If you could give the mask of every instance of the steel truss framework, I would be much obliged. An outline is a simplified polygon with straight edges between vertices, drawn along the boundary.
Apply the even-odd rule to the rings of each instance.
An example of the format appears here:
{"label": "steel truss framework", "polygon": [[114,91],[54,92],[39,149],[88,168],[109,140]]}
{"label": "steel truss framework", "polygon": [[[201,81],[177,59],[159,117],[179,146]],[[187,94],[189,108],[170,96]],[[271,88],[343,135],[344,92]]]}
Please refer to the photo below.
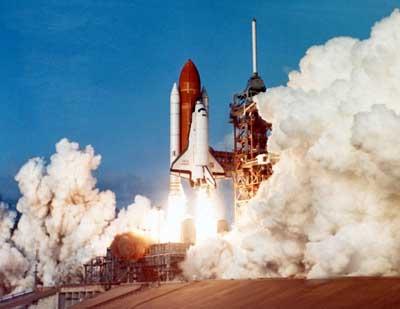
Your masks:
{"label": "steel truss framework", "polygon": [[127,261],[119,259],[111,254],[111,250],[107,248],[107,255],[104,257],[97,257],[93,259],[88,263],[84,265],[85,276],[84,283],[89,284],[101,284],[108,288],[113,285],[122,283],[143,282],[170,281],[181,277],[181,270],[178,264],[183,261],[186,255],[186,251],[189,245],[184,243],[162,243],[151,245],[145,256],[139,260],[133,261]]}
{"label": "steel truss framework", "polygon": [[262,119],[258,112],[256,104],[253,99],[254,95],[265,91],[264,83],[258,75],[254,74],[250,79],[247,87],[245,91],[234,95],[231,107],[230,119],[234,130],[234,140],[233,169],[232,173],[235,201],[235,220],[239,217],[243,209],[247,203],[257,192],[260,186],[261,182],[269,178],[272,174],[272,164],[268,159],[268,153],[267,146],[268,136],[271,129],[271,125]]}

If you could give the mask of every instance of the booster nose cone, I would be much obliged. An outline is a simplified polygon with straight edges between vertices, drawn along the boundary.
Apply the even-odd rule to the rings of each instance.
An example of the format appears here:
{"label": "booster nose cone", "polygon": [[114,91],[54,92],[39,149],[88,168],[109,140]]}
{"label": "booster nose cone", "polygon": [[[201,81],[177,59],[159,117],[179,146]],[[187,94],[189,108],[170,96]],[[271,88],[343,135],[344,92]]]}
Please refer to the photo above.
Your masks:
{"label": "booster nose cone", "polygon": [[171,90],[171,94],[173,93],[176,94],[174,93],[179,93],[178,90],[177,84],[175,83],[174,82],[172,89]]}
{"label": "booster nose cone", "polygon": [[179,97],[179,93],[178,88],[176,83],[174,83],[172,88],[171,90],[170,97],[171,101],[177,97]]}

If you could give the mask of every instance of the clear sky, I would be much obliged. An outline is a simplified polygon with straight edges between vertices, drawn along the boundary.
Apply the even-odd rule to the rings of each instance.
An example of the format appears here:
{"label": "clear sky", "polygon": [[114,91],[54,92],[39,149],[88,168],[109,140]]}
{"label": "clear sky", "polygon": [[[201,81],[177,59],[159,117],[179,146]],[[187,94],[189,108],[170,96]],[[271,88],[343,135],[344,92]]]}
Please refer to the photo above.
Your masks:
{"label": "clear sky", "polygon": [[0,192],[5,198],[16,199],[18,192],[13,177],[24,162],[32,156],[49,157],[54,151],[54,144],[64,136],[83,145],[91,144],[103,157],[98,176],[100,186],[114,189],[121,199],[142,192],[158,199],[168,186],[169,140],[169,96],[172,83],[177,80],[181,67],[188,58],[193,59],[199,69],[202,81],[209,93],[211,104],[210,120],[212,145],[217,145],[231,130],[228,120],[229,112],[228,106],[233,93],[243,89],[251,72],[250,21],[255,16],[258,22],[259,71],[268,87],[286,84],[288,71],[296,68],[302,56],[310,45],[320,44],[335,36],[368,37],[372,25],[400,5],[400,0],[294,1],[115,1],[42,1],[0,1],[0,32],[1,36],[0,63]]}

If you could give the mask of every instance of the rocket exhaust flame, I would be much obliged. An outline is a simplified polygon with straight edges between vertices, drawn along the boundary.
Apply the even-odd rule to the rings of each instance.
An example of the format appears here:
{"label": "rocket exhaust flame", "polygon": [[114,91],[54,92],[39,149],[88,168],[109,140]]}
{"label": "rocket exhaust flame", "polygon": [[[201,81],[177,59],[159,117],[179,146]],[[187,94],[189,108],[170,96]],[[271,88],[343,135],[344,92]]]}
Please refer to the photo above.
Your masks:
{"label": "rocket exhaust flame", "polygon": [[148,239],[138,236],[133,233],[127,232],[128,233],[119,234],[115,236],[110,246],[111,252],[112,250],[113,255],[123,260],[136,260],[142,258],[145,254],[146,250],[147,250],[151,243]]}
{"label": "rocket exhaust flame", "polygon": [[179,194],[169,194],[168,198],[166,226],[166,230],[163,238],[163,241],[177,242],[181,241],[181,226],[186,214],[186,199],[182,190]]}
{"label": "rocket exhaust flame", "polygon": [[201,187],[196,190],[195,211],[196,242],[201,241],[217,236],[217,227],[216,206],[215,202],[212,197],[207,187]]}

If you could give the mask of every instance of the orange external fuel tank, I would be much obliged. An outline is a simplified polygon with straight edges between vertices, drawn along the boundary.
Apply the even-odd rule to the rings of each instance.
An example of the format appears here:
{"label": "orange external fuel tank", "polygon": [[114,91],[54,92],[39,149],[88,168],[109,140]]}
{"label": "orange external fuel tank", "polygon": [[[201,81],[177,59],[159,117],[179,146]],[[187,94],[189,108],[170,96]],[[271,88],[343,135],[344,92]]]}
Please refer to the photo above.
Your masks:
{"label": "orange external fuel tank", "polygon": [[196,67],[193,62],[189,59],[185,64],[182,69],[179,80],[180,109],[180,153],[184,152],[188,146],[189,140],[190,125],[192,120],[192,113],[197,100],[201,97],[201,85],[199,73]]}

